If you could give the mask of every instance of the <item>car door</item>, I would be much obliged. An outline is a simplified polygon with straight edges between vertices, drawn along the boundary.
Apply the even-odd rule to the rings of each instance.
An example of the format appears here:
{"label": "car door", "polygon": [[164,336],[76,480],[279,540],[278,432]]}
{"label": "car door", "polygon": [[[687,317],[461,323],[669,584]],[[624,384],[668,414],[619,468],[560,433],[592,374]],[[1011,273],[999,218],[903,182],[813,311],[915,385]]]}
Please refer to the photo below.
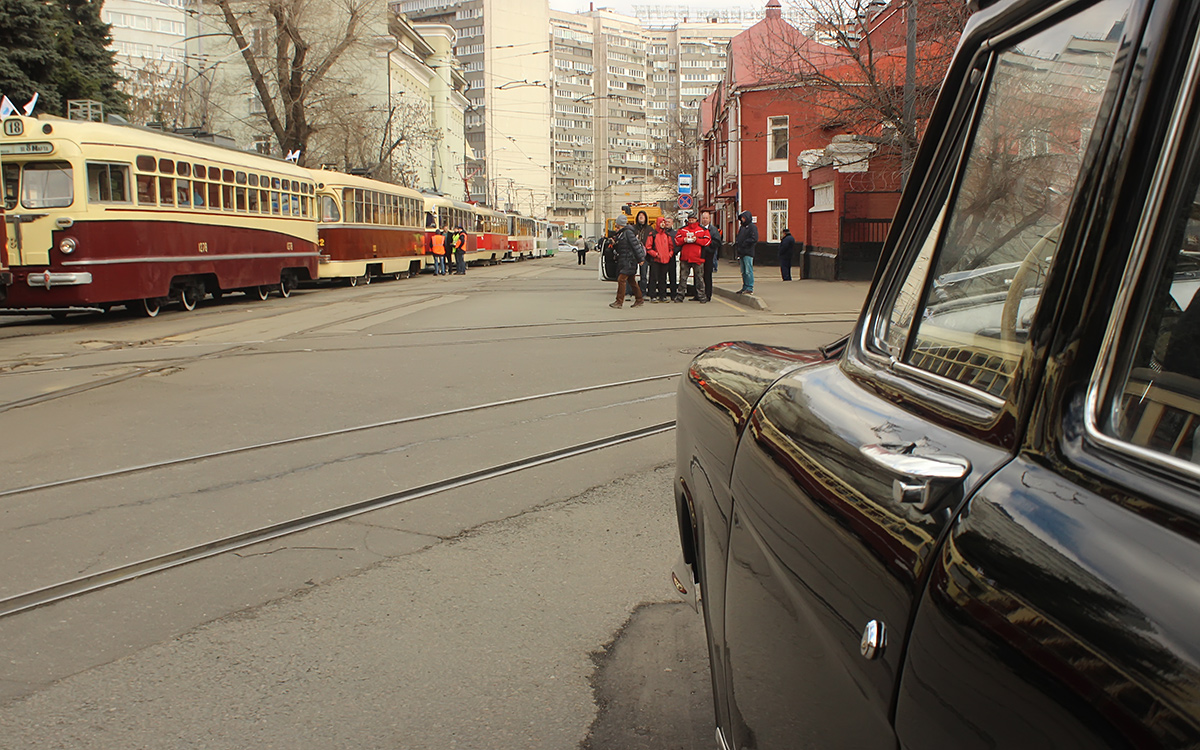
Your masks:
{"label": "car door", "polygon": [[780,380],[761,398],[739,445],[731,482],[733,514],[725,582],[723,671],[731,748],[816,747],[892,748],[896,743],[892,722],[893,702],[913,610],[955,511],[991,474],[1013,459],[1040,376],[1040,356],[1055,319],[1040,312],[1042,282],[1080,239],[1077,216],[1087,213],[1094,185],[1084,164],[1088,148],[1098,149],[1125,67],[1118,55],[1135,0],[1059,4],[1056,11],[1027,19],[1016,10],[989,27],[1005,31],[966,36],[977,49],[931,156],[917,162],[925,179],[905,216],[889,262],[878,276],[864,317],[841,363],[799,371]]}
{"label": "car door", "polygon": [[[986,482],[961,512],[934,567],[914,621],[897,701],[896,729],[904,748],[1171,748],[1200,746],[1200,440],[1200,71],[1200,5],[1159,3],[1138,56],[1149,79],[1137,88],[1141,105],[1120,119],[1133,125],[1123,153],[1111,156],[1112,210],[1099,211],[1062,308],[1063,325],[1049,347],[1046,373],[1020,455]],[[1119,176],[1130,163],[1144,167]]]}

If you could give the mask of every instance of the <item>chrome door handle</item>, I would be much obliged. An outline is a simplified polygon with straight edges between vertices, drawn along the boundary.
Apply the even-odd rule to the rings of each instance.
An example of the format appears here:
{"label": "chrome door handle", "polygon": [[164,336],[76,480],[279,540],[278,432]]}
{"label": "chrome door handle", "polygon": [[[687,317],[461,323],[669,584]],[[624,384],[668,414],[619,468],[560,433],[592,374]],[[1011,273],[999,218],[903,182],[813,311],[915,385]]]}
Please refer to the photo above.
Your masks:
{"label": "chrome door handle", "polygon": [[915,455],[910,452],[915,445],[892,446],[875,444],[861,446],[861,452],[873,462],[900,476],[893,479],[893,498],[896,502],[915,504],[920,511],[927,512],[935,506],[943,491],[956,482],[960,482],[970,473],[971,465],[967,459],[956,456],[940,456]]}

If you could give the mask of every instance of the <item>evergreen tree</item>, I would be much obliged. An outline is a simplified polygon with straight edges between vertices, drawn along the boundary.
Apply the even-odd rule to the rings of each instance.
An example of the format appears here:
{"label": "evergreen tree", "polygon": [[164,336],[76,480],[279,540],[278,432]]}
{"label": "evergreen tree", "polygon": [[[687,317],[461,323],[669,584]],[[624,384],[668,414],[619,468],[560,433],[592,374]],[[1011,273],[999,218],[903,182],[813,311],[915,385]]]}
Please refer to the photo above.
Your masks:
{"label": "evergreen tree", "polygon": [[0,91],[19,107],[36,93],[40,96],[37,110],[65,116],[69,99],[93,99],[102,102],[106,113],[120,114],[126,112],[126,97],[118,88],[120,77],[115,70],[113,53],[108,47],[110,41],[109,26],[101,21],[102,0],[0,0]]}

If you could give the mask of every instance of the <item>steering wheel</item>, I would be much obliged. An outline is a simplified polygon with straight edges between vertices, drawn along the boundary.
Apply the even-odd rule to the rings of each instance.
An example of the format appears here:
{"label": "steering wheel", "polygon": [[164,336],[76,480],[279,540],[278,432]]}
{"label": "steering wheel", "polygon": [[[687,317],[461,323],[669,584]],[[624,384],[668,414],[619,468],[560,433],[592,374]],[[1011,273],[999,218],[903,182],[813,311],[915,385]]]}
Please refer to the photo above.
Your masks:
{"label": "steering wheel", "polygon": [[1000,324],[1001,340],[1017,342],[1016,330],[1020,303],[1026,290],[1046,267],[1057,248],[1062,225],[1060,223],[1047,232],[1030,250],[1020,264],[1009,286],[1002,310]]}

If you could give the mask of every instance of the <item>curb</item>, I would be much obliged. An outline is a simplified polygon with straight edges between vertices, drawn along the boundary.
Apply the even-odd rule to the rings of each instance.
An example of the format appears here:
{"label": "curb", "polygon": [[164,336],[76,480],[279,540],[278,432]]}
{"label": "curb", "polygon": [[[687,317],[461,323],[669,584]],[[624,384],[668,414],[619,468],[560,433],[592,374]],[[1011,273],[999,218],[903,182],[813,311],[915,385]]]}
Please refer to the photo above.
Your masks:
{"label": "curb", "polygon": [[760,297],[754,294],[739,294],[735,291],[730,290],[714,284],[713,290],[715,295],[732,301],[738,304],[760,311],[765,311],[769,309],[765,301]]}

